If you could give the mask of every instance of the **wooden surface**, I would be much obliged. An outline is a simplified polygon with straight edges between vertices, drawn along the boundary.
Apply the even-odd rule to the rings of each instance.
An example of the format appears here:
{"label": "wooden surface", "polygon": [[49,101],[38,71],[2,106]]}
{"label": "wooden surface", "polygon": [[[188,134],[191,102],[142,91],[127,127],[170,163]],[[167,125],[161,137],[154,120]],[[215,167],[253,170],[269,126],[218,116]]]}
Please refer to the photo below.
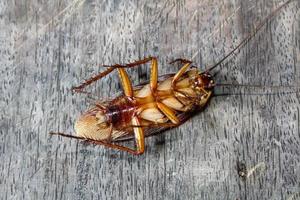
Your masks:
{"label": "wooden surface", "polygon": [[[83,95],[73,95],[69,89],[102,69],[97,65],[104,64],[125,63],[150,55],[159,57],[159,74],[178,71],[178,67],[166,64],[174,58],[182,57],[193,60],[200,70],[220,59],[254,28],[265,16],[283,2],[278,0],[236,0],[136,1],[56,0],[47,1],[35,0],[19,1],[1,0],[0,5],[0,61],[1,77],[0,104],[1,108],[0,163],[0,199],[300,199],[300,165],[299,94],[295,88],[217,88],[215,93],[234,93],[239,95],[214,97],[206,109],[181,126],[146,140],[147,149],[143,156],[134,156],[97,146],[87,145],[82,142],[48,135],[49,131],[61,131],[72,134],[74,121],[94,100]],[[238,53],[221,66],[222,70],[216,77],[216,82],[267,85],[299,85],[300,67],[300,2],[296,0],[283,10],[256,35],[254,39]],[[122,89],[115,73],[89,88],[97,99],[108,97]],[[150,70],[144,66],[138,69],[128,70],[135,84],[148,79]],[[238,167],[247,167],[249,178],[241,178],[238,174]]]}

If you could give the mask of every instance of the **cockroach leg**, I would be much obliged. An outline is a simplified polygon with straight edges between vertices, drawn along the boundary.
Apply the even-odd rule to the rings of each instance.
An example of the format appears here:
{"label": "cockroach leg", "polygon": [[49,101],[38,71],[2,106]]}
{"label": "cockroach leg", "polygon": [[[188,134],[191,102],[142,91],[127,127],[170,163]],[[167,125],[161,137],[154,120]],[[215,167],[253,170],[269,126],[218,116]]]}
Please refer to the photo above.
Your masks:
{"label": "cockroach leg", "polygon": [[167,122],[163,123],[152,123],[145,125],[129,125],[128,127],[134,128],[137,127],[143,128],[152,127],[164,127],[169,128],[178,126],[178,124],[170,123]]}
{"label": "cockroach leg", "polygon": [[133,63],[122,65],[117,65],[113,67],[116,67],[118,69],[121,80],[123,86],[124,92],[127,97],[132,97],[133,95],[132,85],[127,73],[126,72],[124,68],[128,68],[143,64],[147,63],[147,62],[151,61],[151,70],[150,87],[153,94],[157,87],[158,71],[158,67],[157,60],[155,57],[151,57],[143,60],[137,61]]}
{"label": "cockroach leg", "polygon": [[134,96],[133,95],[133,91],[131,82],[126,71],[124,70],[126,69],[121,68],[117,68],[118,70],[121,81],[123,88],[125,96],[130,97]]}
{"label": "cockroach leg", "polygon": [[157,60],[156,58],[152,58],[151,67],[150,83],[150,87],[153,95],[154,93],[155,95],[156,88],[157,90],[158,74],[158,65]]}
{"label": "cockroach leg", "polygon": [[[157,67],[157,59],[153,57],[148,57],[150,58],[145,58],[145,59],[123,65],[118,64],[112,65],[103,65],[103,67],[108,67],[108,69],[90,78],[80,85],[72,88],[73,93],[74,92],[81,93],[85,93],[89,94],[88,92],[84,91],[82,91],[82,89],[96,81],[99,80],[104,77],[110,73],[114,70],[118,68],[129,68],[134,67],[138,65],[144,64],[152,60],[152,66],[156,64]],[[157,69],[156,72],[157,74]]]}
{"label": "cockroach leg", "polygon": [[[144,141],[144,134],[142,128],[138,127],[136,128],[134,128],[136,145],[137,145],[137,150],[133,149],[120,145],[103,141],[99,140],[95,140],[82,137],[80,137],[68,134],[60,133],[50,132],[51,135],[58,135],[64,137],[71,138],[84,141],[87,143],[98,145],[103,145],[103,146],[118,150],[123,151],[125,151],[135,155],[139,155],[143,153],[145,148]],[[137,125],[139,125],[138,122]]]}
{"label": "cockroach leg", "polygon": [[[136,145],[136,149],[134,149],[120,145],[115,144],[102,141],[96,140],[87,139],[86,142],[93,143],[91,144],[103,145],[110,148],[128,152],[129,153],[136,155],[139,155],[144,153],[145,149],[145,139],[144,132],[142,128],[143,127],[138,127],[141,125],[139,121],[138,117],[133,117],[132,121],[131,121],[133,126],[136,126],[134,127],[133,128],[134,132],[134,136]],[[75,138],[77,137],[72,137]],[[77,138],[80,139],[82,138]]]}
{"label": "cockroach leg", "polygon": [[122,66],[118,67],[121,68],[130,68],[139,65],[144,64],[150,61],[151,61],[151,70],[150,81],[150,85],[152,93],[154,93],[156,91],[158,78],[158,65],[157,58],[155,57],[150,57],[139,61],[133,62],[135,63],[126,64]]}
{"label": "cockroach leg", "polygon": [[84,91],[82,91],[82,89],[96,81],[99,80],[104,77],[110,73],[116,68],[112,67],[111,67],[105,70],[106,71],[101,72],[98,74],[90,78],[80,85],[75,87],[72,87],[72,91],[74,92],[83,93],[88,93]]}
{"label": "cockroach leg", "polygon": [[[137,148],[135,152],[137,153],[135,154],[140,154],[144,153],[145,147],[145,138],[143,128],[139,127],[135,127],[133,128],[134,130],[134,135],[136,144],[136,148]],[[138,117],[136,115],[132,120],[132,124],[133,126],[137,126],[141,125],[141,124]]]}
{"label": "cockroach leg", "polygon": [[207,91],[203,88],[201,88],[201,90],[205,95],[209,95],[209,92]]}
{"label": "cockroach leg", "polygon": [[173,78],[172,83],[172,88],[175,88],[176,81],[184,74],[191,65],[191,62],[187,62],[189,63],[184,64],[184,66],[177,72]]}
{"label": "cockroach leg", "polygon": [[139,61],[137,61],[133,63],[123,65],[118,67],[119,68],[130,68],[139,65],[144,64],[150,61],[151,61],[151,68],[150,83],[150,87],[153,94],[155,93],[157,87],[158,75],[158,65],[157,58],[153,57],[149,57]]}
{"label": "cockroach leg", "polygon": [[110,66],[104,65],[104,67],[109,67],[108,69],[90,78],[80,85],[72,88],[72,91],[79,93],[85,93],[90,94],[87,92],[82,90],[82,89],[96,81],[99,80],[104,77],[110,73],[115,69],[118,69],[121,80],[125,95],[132,98],[133,94],[132,85],[125,70],[122,68],[129,68],[144,64],[152,60],[151,65],[151,79],[150,84],[153,94],[157,87],[158,71],[157,67],[158,69],[157,59],[154,57],[148,57],[150,58],[145,58],[145,59],[123,65],[118,64]]}
{"label": "cockroach leg", "polygon": [[185,94],[182,92],[176,89],[174,89],[174,93],[177,93],[179,95],[192,101],[192,98],[190,97],[186,94]]}
{"label": "cockroach leg", "polygon": [[102,65],[105,67],[123,68],[130,68],[140,65],[145,64],[150,61],[157,58],[153,57],[147,57],[149,58],[145,58],[141,60],[136,61],[131,63],[125,64],[121,64],[111,65],[113,66],[109,65]]}
{"label": "cockroach leg", "polygon": [[124,146],[112,143],[109,143],[98,140],[85,139],[86,142],[89,143],[97,145],[100,145],[114,149],[122,151],[126,151],[127,152],[135,155],[139,155],[143,153],[144,151],[135,150]]}
{"label": "cockroach leg", "polygon": [[174,64],[175,62],[188,63],[192,63],[192,61],[186,59],[180,58],[174,60],[168,63],[170,64]]}
{"label": "cockroach leg", "polygon": [[175,113],[173,110],[173,109],[170,108],[164,104],[159,102],[156,103],[158,108],[162,111],[171,122],[175,124],[179,124],[179,122],[180,122]]}

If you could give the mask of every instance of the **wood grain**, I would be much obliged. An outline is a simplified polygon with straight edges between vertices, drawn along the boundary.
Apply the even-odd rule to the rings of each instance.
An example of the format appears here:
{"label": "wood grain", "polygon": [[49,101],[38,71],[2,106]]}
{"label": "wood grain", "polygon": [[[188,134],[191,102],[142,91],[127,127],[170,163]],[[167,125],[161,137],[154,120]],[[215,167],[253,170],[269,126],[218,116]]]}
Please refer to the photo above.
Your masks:
{"label": "wood grain", "polygon": [[[124,63],[152,55],[159,58],[159,74],[177,71],[179,67],[168,65],[169,61],[181,57],[193,60],[195,65],[202,69],[216,62],[234,47],[269,13],[283,2],[278,0],[209,0],[127,1],[65,0],[42,1],[38,0],[16,1],[5,0],[0,2],[0,71],[1,75],[0,100],[1,113],[0,152],[0,199],[298,199],[300,190],[300,163],[299,94],[295,88],[276,89],[272,88],[216,88],[216,94],[228,93],[237,95],[214,97],[206,109],[181,126],[146,140],[147,149],[143,156],[134,156],[68,139],[49,136],[49,131],[62,131],[72,134],[74,120],[95,100],[83,95],[72,95],[70,89],[102,69],[101,64]],[[216,78],[216,82],[269,85],[299,85],[300,69],[300,1],[296,0],[286,7],[270,22],[238,53],[223,64]],[[115,73],[89,88],[97,99],[109,97],[122,89]],[[128,70],[135,84],[149,79],[149,68],[144,67]],[[244,164],[250,174],[246,179],[239,177],[237,163]],[[259,166],[253,174],[250,169]]]}

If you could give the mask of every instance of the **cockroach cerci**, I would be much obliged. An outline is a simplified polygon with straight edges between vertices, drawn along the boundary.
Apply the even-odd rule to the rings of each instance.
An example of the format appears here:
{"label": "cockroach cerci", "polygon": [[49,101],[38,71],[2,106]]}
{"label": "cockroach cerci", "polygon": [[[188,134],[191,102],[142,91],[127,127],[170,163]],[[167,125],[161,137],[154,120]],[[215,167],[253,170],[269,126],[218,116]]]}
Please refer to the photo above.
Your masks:
{"label": "cockroach cerci", "polygon": [[[145,149],[145,137],[169,128],[175,127],[183,123],[190,118],[193,112],[203,109],[213,95],[213,90],[216,85],[222,85],[215,83],[213,79],[212,70],[222,63],[222,62],[250,40],[261,28],[270,19],[282,8],[292,1],[289,0],[277,8],[258,25],[256,29],[243,40],[230,52],[226,56],[213,66],[202,72],[192,66],[192,62],[185,59],[177,59],[170,63],[178,62],[182,64],[181,68],[177,73],[158,76],[158,62],[155,57],[151,57],[131,63],[123,65],[106,66],[106,70],[87,80],[79,86],[72,89],[77,92],[82,92],[84,87],[102,78],[117,69],[121,81],[124,93],[114,99],[103,102],[97,103],[90,109],[81,115],[75,124],[75,129],[77,136],[70,135],[62,133],[51,133],[66,137],[84,140],[90,143],[97,144],[131,153],[136,155],[144,153]],[[150,82],[133,87],[125,69],[135,67],[149,62],[151,63],[151,67]],[[135,148],[132,148],[120,145],[119,142],[128,139],[135,139]]]}

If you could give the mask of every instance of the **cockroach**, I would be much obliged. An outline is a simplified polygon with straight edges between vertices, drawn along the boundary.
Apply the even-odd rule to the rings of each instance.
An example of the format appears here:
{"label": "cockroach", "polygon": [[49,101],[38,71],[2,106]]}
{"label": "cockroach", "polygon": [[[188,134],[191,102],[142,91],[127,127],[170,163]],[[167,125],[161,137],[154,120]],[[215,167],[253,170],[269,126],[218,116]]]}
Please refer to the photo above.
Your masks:
{"label": "cockroach", "polygon": [[[293,0],[289,0],[281,5],[270,14],[257,26],[255,30],[240,42],[236,47],[217,63],[203,72],[192,66],[192,62],[185,59],[176,59],[169,64],[177,62],[181,63],[182,67],[177,73],[169,74],[158,77],[158,60],[154,57],[150,57],[131,63],[122,65],[118,64],[110,66],[105,66],[106,70],[90,78],[80,85],[72,89],[76,92],[82,92],[85,87],[117,70],[120,78],[123,89],[123,94],[111,100],[97,103],[90,109],[81,115],[75,124],[75,131],[77,136],[60,133],[50,133],[66,137],[85,140],[89,143],[100,145],[128,152],[136,155],[143,154],[145,150],[145,137],[164,130],[178,126],[191,117],[193,113],[202,109],[206,106],[213,95],[214,87],[223,84],[217,84],[213,79],[212,71],[236,51],[247,43],[278,11]],[[150,82],[133,87],[125,69],[138,66],[150,62],[151,69]],[[119,142],[128,139],[135,139],[135,148],[120,145]]]}

